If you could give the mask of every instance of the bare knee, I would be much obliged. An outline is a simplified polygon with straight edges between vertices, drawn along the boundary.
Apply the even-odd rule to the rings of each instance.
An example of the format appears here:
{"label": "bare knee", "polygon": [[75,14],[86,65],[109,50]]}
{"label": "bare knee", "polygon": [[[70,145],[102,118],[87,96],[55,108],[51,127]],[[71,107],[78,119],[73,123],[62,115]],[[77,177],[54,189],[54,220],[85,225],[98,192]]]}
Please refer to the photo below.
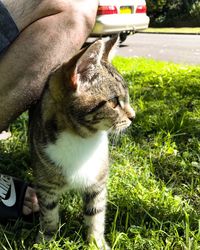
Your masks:
{"label": "bare knee", "polygon": [[55,40],[54,43],[59,43],[60,38],[63,42],[61,43],[66,43],[66,39],[68,41],[67,43],[71,46],[76,48],[76,50],[80,48],[86,39],[89,35],[95,23],[97,8],[98,4],[98,0],[75,0],[77,1],[71,0],[43,0],[40,7],[38,11],[38,19],[39,20],[35,21],[41,25],[38,26],[40,30],[46,30],[47,35],[52,36],[51,41]]}
{"label": "bare knee", "polygon": [[[71,12],[75,22],[79,25],[81,25],[82,22],[88,30],[89,30],[90,32],[94,25],[96,17],[98,2],[97,0],[82,0],[76,1],[72,0],[71,3]],[[67,11],[67,9],[64,10]]]}
{"label": "bare knee", "polygon": [[43,18],[61,13],[66,13],[67,17],[79,23],[84,20],[84,25],[85,23],[90,30],[94,24],[94,23],[98,1],[96,0],[53,0],[55,1],[49,0],[31,0],[33,1],[21,0],[16,1],[14,0],[2,0],[2,1],[9,11],[15,22],[20,32],[33,23]]}
{"label": "bare knee", "polygon": [[[43,8],[42,13],[44,13],[39,15],[43,17],[48,16],[50,12],[55,15],[61,13],[63,13],[66,17],[65,21],[66,27],[65,26],[66,29],[73,28],[83,28],[84,33],[85,32],[90,32],[94,25],[95,21],[98,3],[98,0],[75,0],[77,1],[71,0],[54,0],[56,1],[48,0],[43,0]],[[72,25],[72,27],[69,26]]]}
{"label": "bare knee", "polygon": [[[31,33],[43,32],[43,38],[46,33],[47,40],[50,41],[48,48],[57,47],[58,44],[61,52],[62,50],[61,48],[64,43],[64,48],[67,45],[71,47],[71,50],[79,50],[83,43],[90,33],[95,23],[97,8],[98,4],[98,0],[61,0],[40,0],[43,6],[39,8],[38,13],[38,17],[37,21],[31,24]],[[41,38],[40,40],[41,44],[42,42]]]}
{"label": "bare knee", "polygon": [[[24,3],[27,11],[21,13],[21,20],[16,14],[15,21],[18,20],[17,25],[21,25],[20,33],[17,39],[13,42],[0,61],[0,68],[1,82],[0,87],[5,97],[0,104],[0,130],[4,128],[16,117],[39,98],[42,92],[46,80],[51,72],[63,63],[69,60],[80,48],[89,34],[95,22],[96,12],[98,3],[97,0],[30,0],[3,0],[14,4],[19,3]],[[27,4],[39,2],[35,9],[28,8]],[[7,112],[4,111],[6,106]]]}

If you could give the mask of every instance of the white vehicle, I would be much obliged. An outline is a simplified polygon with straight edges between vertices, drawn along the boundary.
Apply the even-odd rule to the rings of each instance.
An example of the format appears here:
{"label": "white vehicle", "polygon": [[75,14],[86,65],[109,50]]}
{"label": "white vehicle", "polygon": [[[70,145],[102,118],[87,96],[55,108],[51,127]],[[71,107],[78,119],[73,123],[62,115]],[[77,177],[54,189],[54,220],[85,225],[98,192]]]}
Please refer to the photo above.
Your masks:
{"label": "white vehicle", "polygon": [[127,35],[132,34],[140,30],[148,28],[149,22],[149,18],[146,13],[147,9],[145,0],[99,0],[99,5],[97,13],[96,23],[92,32],[91,36],[111,36],[117,33],[121,34],[120,35],[120,41],[122,42],[126,39]]}

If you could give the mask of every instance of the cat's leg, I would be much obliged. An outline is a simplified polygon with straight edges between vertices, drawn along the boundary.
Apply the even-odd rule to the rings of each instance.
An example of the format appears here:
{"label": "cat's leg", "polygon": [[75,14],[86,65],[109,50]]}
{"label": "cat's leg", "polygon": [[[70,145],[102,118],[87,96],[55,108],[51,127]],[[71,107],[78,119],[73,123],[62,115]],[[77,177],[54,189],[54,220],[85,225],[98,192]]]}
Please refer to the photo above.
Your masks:
{"label": "cat's leg", "polygon": [[51,240],[54,235],[57,231],[59,227],[59,201],[60,195],[52,190],[50,190],[42,188],[43,189],[37,189],[37,193],[40,209],[40,229],[37,238],[37,242],[40,242],[44,240],[47,241]]}
{"label": "cat's leg", "polygon": [[106,202],[106,193],[107,195],[106,185],[104,185],[98,188],[99,189],[87,190],[84,194],[84,212],[85,222],[88,228],[88,240],[89,242],[94,241],[101,250],[107,250],[111,248],[107,245],[107,244],[104,237],[105,225]]}

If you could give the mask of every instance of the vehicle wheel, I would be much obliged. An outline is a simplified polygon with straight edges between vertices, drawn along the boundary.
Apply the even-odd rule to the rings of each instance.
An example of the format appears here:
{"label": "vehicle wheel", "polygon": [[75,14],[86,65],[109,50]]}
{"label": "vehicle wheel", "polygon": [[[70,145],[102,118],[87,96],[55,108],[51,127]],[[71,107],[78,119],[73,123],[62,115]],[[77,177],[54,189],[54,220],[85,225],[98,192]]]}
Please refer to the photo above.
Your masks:
{"label": "vehicle wheel", "polygon": [[120,43],[124,42],[126,39],[128,35],[127,33],[120,33],[119,38],[120,36]]}

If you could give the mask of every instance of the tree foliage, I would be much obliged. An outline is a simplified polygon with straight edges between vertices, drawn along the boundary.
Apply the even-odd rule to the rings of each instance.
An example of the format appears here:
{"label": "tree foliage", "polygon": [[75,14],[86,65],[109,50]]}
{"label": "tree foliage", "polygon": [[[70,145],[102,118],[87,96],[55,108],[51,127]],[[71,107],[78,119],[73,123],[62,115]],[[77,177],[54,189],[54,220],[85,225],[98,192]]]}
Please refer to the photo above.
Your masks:
{"label": "tree foliage", "polygon": [[188,24],[188,26],[200,26],[200,5],[199,0],[147,0],[148,14],[150,16],[151,20],[151,24],[154,26],[181,26],[184,24]]}

